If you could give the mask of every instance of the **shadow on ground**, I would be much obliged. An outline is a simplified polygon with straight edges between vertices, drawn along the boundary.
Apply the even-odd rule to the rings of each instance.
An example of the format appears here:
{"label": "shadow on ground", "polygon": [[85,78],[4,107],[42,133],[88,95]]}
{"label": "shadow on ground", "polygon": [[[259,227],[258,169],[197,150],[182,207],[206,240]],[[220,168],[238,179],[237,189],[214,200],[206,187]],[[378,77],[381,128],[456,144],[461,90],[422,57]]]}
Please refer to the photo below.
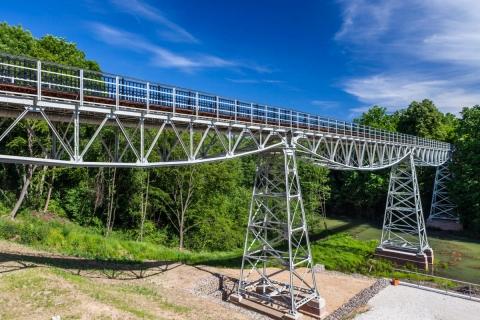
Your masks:
{"label": "shadow on ground", "polygon": [[178,267],[179,263],[159,261],[133,262],[106,260],[100,260],[42,254],[0,253],[0,273],[4,273],[13,272],[25,269],[49,266],[64,269],[78,275],[86,276],[92,278],[103,278],[123,280],[129,280],[150,277],[172,269]]}

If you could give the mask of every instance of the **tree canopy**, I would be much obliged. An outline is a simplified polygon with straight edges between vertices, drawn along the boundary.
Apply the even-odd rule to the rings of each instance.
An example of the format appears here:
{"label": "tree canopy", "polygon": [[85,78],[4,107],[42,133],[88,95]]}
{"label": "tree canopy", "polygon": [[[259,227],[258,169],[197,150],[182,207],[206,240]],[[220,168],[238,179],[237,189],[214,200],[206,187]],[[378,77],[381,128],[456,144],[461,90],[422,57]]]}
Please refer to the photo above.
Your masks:
{"label": "tree canopy", "polygon": [[15,55],[23,55],[39,59],[68,65],[95,71],[99,71],[100,68],[97,62],[87,59],[85,53],[79,49],[75,43],[66,41],[66,39],[50,35],[46,35],[38,39],[33,36],[29,31],[24,29],[20,26],[11,26],[4,22],[0,24],[0,51]]}

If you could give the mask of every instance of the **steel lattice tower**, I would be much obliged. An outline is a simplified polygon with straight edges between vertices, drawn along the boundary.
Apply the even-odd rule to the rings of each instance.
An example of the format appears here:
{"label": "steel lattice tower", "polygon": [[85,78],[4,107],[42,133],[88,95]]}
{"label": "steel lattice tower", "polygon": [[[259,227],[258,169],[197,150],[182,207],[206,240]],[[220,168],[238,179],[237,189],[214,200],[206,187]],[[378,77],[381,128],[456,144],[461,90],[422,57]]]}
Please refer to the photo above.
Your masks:
{"label": "steel lattice tower", "polygon": [[413,154],[411,154],[408,158],[392,167],[390,176],[390,180],[380,246],[377,250],[377,255],[396,260],[401,263],[408,262],[419,265],[428,269],[428,265],[433,262],[433,253],[429,245],[426,230],[421,201]]}
{"label": "steel lattice tower", "polygon": [[[315,281],[315,274],[312,270],[312,258],[304,209],[300,187],[294,148],[287,147],[280,151],[266,154],[261,157],[257,166],[255,183],[251,203],[238,293],[239,297],[246,297],[282,307],[293,317],[297,317],[299,308],[315,308],[320,316],[320,310],[324,305],[324,301],[320,298]],[[287,281],[282,277],[281,273],[288,273]],[[269,268],[281,266],[281,270]]]}
{"label": "steel lattice tower", "polygon": [[449,163],[448,162],[444,164],[437,167],[436,171],[434,187],[431,206],[430,212],[428,220],[437,219],[454,221],[455,222],[459,222],[459,218],[456,206],[449,198],[448,193],[447,186],[452,177],[450,171],[448,167]]}

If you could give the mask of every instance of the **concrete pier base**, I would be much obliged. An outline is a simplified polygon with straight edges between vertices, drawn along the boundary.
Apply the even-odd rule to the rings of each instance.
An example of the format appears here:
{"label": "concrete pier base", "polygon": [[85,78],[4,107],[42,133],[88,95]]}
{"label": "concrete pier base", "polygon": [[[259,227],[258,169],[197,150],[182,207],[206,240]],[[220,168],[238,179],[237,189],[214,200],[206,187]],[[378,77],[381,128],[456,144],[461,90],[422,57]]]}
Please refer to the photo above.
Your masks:
{"label": "concrete pier base", "polygon": [[325,299],[321,298],[313,300],[312,300],[307,303],[301,307],[300,307],[299,311],[311,317],[318,319],[323,319],[326,315],[326,304]]}
{"label": "concrete pier base", "polygon": [[428,219],[426,222],[426,226],[429,228],[436,229],[444,231],[461,231],[463,230],[463,226],[461,222],[456,220],[436,219]]}
{"label": "concrete pier base", "polygon": [[422,253],[418,253],[410,251],[397,248],[389,248],[377,247],[375,252],[375,256],[379,258],[385,259],[391,261],[396,264],[401,266],[409,264],[416,266],[416,267],[425,271],[433,271],[434,254],[432,249],[427,249]]}
{"label": "concrete pier base", "polygon": [[312,300],[299,308],[297,314],[292,314],[288,312],[285,312],[285,309],[279,308],[274,304],[263,301],[250,296],[246,297],[237,294],[233,294],[229,297],[229,301],[243,307],[262,314],[269,316],[270,318],[282,320],[296,320],[301,319],[303,315],[316,319],[322,319],[327,315],[325,299],[321,298]]}

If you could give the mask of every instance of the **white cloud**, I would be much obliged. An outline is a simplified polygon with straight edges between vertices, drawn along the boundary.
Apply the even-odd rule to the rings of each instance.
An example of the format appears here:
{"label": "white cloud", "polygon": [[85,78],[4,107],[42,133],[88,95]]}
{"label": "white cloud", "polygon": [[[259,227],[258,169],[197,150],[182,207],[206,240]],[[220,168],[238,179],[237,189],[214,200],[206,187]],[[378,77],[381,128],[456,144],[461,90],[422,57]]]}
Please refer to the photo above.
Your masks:
{"label": "white cloud", "polygon": [[170,41],[176,42],[199,43],[199,40],[186,30],[167,18],[156,8],[140,0],[111,0],[112,3],[121,10],[129,14],[141,17],[156,23],[164,28],[157,33],[163,38]]}
{"label": "white cloud", "polygon": [[433,0],[417,1],[413,0],[397,1],[378,1],[353,0],[340,2],[343,8],[343,23],[335,38],[340,44],[344,45],[354,53],[356,61],[366,64],[371,71],[366,75],[347,79],[343,84],[344,90],[357,97],[360,102],[371,104],[382,104],[392,109],[404,106],[414,99],[431,98],[443,111],[458,112],[462,107],[480,103],[480,94],[476,92],[480,85],[480,0]]}
{"label": "white cloud", "polygon": [[375,3],[365,0],[356,0],[348,1],[346,0],[341,2],[344,7],[342,17],[343,21],[340,29],[335,35],[335,40],[344,40],[362,43],[366,40],[371,40],[378,37],[388,30],[390,23],[390,17],[394,8],[401,2],[388,0],[379,3]]}
{"label": "white cloud", "polygon": [[258,66],[225,59],[214,55],[200,53],[187,55],[178,54],[170,50],[152,43],[148,41],[136,34],[128,32],[100,23],[90,23],[89,26],[99,40],[110,45],[114,45],[120,47],[130,50],[150,54],[151,64],[159,67],[168,68],[176,68],[185,71],[191,71],[202,68],[219,68],[242,69],[249,69],[261,73],[266,72],[267,68],[261,68]]}
{"label": "white cloud", "polygon": [[313,105],[321,108],[322,109],[328,109],[337,108],[339,105],[338,101],[328,100],[312,100],[311,103]]}
{"label": "white cloud", "polygon": [[[480,92],[467,89],[462,86],[462,78],[457,76],[456,80],[459,81],[456,85],[449,79],[442,80],[422,79],[422,75],[413,76],[411,73],[406,75],[375,75],[367,77],[352,79],[346,82],[344,88],[346,92],[357,97],[362,102],[368,104],[377,104],[388,107],[390,111],[405,107],[413,100],[420,101],[426,98],[432,99],[438,105],[442,111],[446,112],[457,113],[462,107],[474,105],[480,103]],[[364,112],[363,108],[351,111]]]}
{"label": "white cloud", "polygon": [[281,80],[267,79],[251,79],[247,78],[243,79],[243,78],[240,79],[226,78],[226,80],[232,82],[232,83],[243,84],[256,84],[260,83],[269,84],[281,84],[285,83],[285,82]]}

